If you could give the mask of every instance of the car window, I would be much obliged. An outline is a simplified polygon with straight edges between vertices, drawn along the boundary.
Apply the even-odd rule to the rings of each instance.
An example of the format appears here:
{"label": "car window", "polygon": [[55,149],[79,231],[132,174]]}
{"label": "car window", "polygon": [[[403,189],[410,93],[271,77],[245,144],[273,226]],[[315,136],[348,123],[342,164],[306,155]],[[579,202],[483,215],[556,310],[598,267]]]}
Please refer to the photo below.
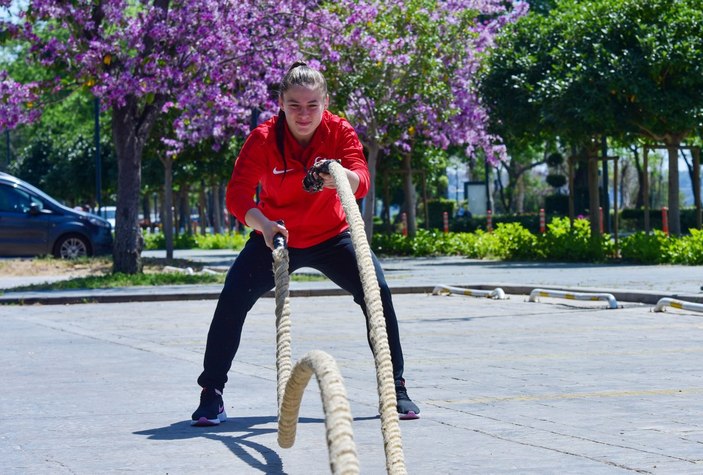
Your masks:
{"label": "car window", "polygon": [[37,198],[20,189],[4,185],[0,185],[0,211],[4,212],[21,213],[27,213],[29,210],[32,203],[37,205],[39,210],[43,209],[43,202]]}

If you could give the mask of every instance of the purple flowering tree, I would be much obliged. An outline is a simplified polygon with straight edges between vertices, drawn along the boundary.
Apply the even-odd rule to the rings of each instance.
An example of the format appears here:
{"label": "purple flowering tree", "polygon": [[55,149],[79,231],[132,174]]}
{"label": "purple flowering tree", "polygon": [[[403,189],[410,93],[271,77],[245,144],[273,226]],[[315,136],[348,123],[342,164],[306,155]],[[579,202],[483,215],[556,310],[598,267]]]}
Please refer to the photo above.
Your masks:
{"label": "purple flowering tree", "polygon": [[498,138],[487,133],[487,116],[476,95],[472,81],[478,65],[481,52],[492,45],[493,38],[502,25],[526,12],[526,3],[497,0],[399,0],[373,1],[341,0],[325,7],[332,13],[334,22],[316,25],[316,35],[310,37],[322,39],[313,46],[319,53],[331,83],[334,103],[356,128],[367,151],[372,187],[367,197],[363,211],[368,239],[372,237],[375,200],[374,183],[380,150],[394,150],[404,158],[406,202],[410,203],[408,220],[410,236],[414,234],[415,224],[411,161],[413,146],[421,141],[443,149],[451,145],[465,147],[467,157],[481,149],[492,165],[505,158],[505,151]]}
{"label": "purple flowering tree", "polygon": [[[225,142],[233,133],[247,133],[253,109],[275,109],[270,87],[278,81],[285,66],[299,57],[298,40],[317,13],[310,13],[317,2],[304,0],[263,1],[249,0],[158,0],[139,2],[120,0],[79,0],[71,2],[32,0],[18,16],[0,15],[0,29],[15,40],[31,44],[29,60],[51,72],[52,79],[20,86],[5,74],[0,77],[0,127],[8,128],[36,119],[41,99],[61,91],[86,91],[100,99],[102,106],[112,113],[112,132],[118,163],[117,222],[115,231],[114,272],[137,273],[141,271],[142,238],[138,224],[138,211],[141,181],[141,164],[144,147],[158,117],[171,116],[174,134],[166,143],[171,153],[177,154],[187,144],[211,138],[217,143]],[[8,11],[11,1],[3,0],[0,6]]]}
{"label": "purple flowering tree", "polygon": [[35,82],[24,84],[15,81],[9,77],[7,71],[0,71],[0,105],[2,105],[2,109],[0,113],[0,130],[15,128],[18,125],[30,123],[37,119],[42,114],[37,105],[39,98],[37,91],[40,86]]}

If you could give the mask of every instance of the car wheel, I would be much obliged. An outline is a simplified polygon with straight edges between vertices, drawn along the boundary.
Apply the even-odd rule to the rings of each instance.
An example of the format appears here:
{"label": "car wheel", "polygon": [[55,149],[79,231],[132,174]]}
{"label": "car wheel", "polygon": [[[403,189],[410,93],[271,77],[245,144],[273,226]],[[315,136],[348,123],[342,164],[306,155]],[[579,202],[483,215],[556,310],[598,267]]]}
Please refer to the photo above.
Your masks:
{"label": "car wheel", "polygon": [[55,245],[54,256],[58,258],[69,259],[73,259],[81,257],[85,257],[91,255],[90,247],[86,238],[78,235],[68,235],[60,238]]}

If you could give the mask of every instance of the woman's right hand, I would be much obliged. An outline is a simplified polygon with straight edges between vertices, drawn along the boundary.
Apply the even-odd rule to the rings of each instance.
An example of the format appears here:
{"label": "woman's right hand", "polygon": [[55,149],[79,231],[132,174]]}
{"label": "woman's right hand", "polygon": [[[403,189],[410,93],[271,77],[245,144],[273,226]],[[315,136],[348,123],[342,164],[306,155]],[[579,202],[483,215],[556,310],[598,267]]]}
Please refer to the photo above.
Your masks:
{"label": "woman's right hand", "polygon": [[264,237],[265,243],[270,249],[274,250],[274,246],[273,239],[277,234],[282,234],[287,242],[288,238],[288,231],[283,224],[279,224],[278,222],[268,220],[268,222],[263,225],[261,231]]}
{"label": "woman's right hand", "polygon": [[278,222],[269,220],[258,208],[251,208],[247,213],[245,217],[246,224],[252,228],[262,233],[266,244],[270,249],[274,249],[273,239],[276,234],[281,233],[288,241],[288,231],[283,224],[279,224]]}

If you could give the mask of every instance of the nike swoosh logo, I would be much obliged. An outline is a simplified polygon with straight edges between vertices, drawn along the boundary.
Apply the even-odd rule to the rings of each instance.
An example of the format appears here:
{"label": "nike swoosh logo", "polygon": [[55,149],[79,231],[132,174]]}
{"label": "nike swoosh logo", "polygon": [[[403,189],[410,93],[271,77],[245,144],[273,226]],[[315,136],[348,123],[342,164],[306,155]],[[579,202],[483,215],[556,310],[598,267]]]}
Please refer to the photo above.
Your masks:
{"label": "nike swoosh logo", "polygon": [[294,170],[290,169],[284,170],[279,170],[275,167],[274,166],[273,173],[275,175],[283,174],[287,172],[291,172]]}

